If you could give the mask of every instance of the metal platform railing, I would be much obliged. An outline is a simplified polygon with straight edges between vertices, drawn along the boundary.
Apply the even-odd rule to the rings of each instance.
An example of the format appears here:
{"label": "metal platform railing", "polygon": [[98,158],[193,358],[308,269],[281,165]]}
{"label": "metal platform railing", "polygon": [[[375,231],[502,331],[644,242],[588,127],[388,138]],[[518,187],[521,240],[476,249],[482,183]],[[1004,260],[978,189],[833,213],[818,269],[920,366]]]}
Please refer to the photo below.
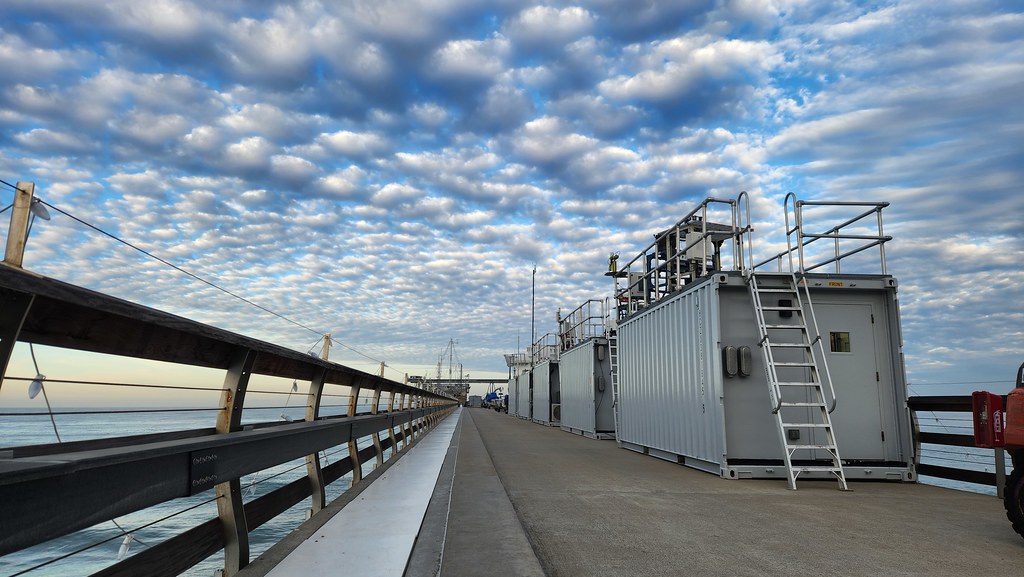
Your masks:
{"label": "metal platform railing", "polygon": [[[655,235],[655,241],[619,269],[616,254],[611,257],[608,275],[615,278],[614,294],[620,319],[658,301],[711,272],[723,270],[742,270],[744,266],[743,236],[750,228],[741,226],[737,208],[746,193],[742,193],[738,199],[707,198],[671,227]],[[731,266],[727,267],[722,263],[722,247],[727,242],[731,249]],[[728,222],[721,224],[709,221],[717,216]],[[620,286],[620,279],[625,279],[624,286]]]}
{"label": "metal platform railing", "polygon": [[559,318],[559,331],[558,344],[561,351],[565,351],[590,338],[605,336],[607,330],[606,324],[607,313],[605,300],[590,299],[585,302],[565,316]]}
{"label": "metal platform railing", "polygon": [[[889,203],[879,202],[804,201],[797,199],[795,194],[791,192],[785,196],[784,204],[787,250],[753,265],[754,270],[772,262],[777,263],[777,270],[782,273],[784,263],[788,263],[789,272],[800,274],[811,272],[833,264],[837,275],[842,272],[841,265],[844,260],[875,247],[879,250],[878,269],[882,275],[887,274],[884,244],[893,238],[884,234],[882,211]],[[808,232],[806,208],[818,209],[819,217],[833,217],[847,209],[866,209],[838,224],[821,232]],[[831,249],[821,249],[809,255],[807,249],[819,240],[833,240]]]}
{"label": "metal platform railing", "polygon": [[552,360],[558,360],[560,351],[558,343],[558,335],[551,333],[546,333],[539,338],[529,349],[529,353],[532,365],[536,365],[542,362]]}

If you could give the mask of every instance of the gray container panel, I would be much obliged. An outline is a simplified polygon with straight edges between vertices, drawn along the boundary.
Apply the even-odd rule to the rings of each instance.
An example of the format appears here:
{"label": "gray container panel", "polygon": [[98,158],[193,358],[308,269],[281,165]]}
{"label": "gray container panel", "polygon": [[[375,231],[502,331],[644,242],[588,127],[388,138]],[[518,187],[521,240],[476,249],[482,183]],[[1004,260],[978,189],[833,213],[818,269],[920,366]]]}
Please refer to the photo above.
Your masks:
{"label": "gray container panel", "polygon": [[725,433],[722,403],[721,361],[718,353],[719,317],[716,283],[709,282],[667,300],[623,322],[619,327],[620,381],[620,440],[710,464],[721,465],[725,454]]}
{"label": "gray container panel", "polygon": [[591,339],[562,354],[560,358],[561,404],[561,426],[593,434],[596,430],[595,395],[595,363],[594,340]]}
{"label": "gray container panel", "polygon": [[[905,390],[901,370],[894,370],[897,365],[894,360],[898,355],[897,338],[891,334],[890,310],[885,293],[855,293],[831,292],[826,295],[815,295],[814,308],[826,347],[828,364],[836,391],[837,403],[832,419],[841,454],[844,460],[869,460],[908,461],[910,451],[905,423],[901,423],[899,408],[905,401],[905,396],[898,393]],[[832,352],[828,346],[830,334],[836,332],[849,333],[850,352]]]}
{"label": "gray container panel", "polygon": [[532,413],[533,391],[534,368],[521,374],[519,378],[519,387],[518,416],[527,419],[532,419]]}
{"label": "gray container panel", "polygon": [[516,415],[518,410],[517,401],[518,397],[517,392],[518,387],[517,386],[518,381],[517,377],[513,377],[508,380],[507,395],[506,401],[509,415]]}
{"label": "gray container panel", "polygon": [[578,346],[563,353],[559,360],[559,376],[561,396],[562,427],[576,430],[591,435],[598,433],[614,434],[614,417],[613,394],[611,388],[611,369],[607,338],[587,339]]}
{"label": "gray container panel", "polygon": [[533,420],[544,423],[550,423],[551,390],[553,371],[557,365],[549,361],[544,361],[533,368],[534,380],[533,414],[532,416]]}
{"label": "gray container panel", "polygon": [[[903,370],[899,362],[899,331],[894,289],[844,289],[812,288],[812,305],[827,353],[827,360],[838,400],[836,410],[831,416],[840,454],[844,461],[877,461],[913,463],[913,453],[909,417],[904,409],[906,398]],[[722,346],[750,346],[752,353],[751,376],[724,377],[728,458],[734,460],[782,459],[781,445],[770,405],[762,355],[757,345],[758,337],[749,293],[743,285],[720,286]],[[850,333],[851,352],[830,352],[829,341],[832,332]],[[777,313],[768,312],[768,323],[798,322],[798,318],[788,320],[774,317]],[[785,401],[817,400],[793,397],[795,391],[783,391]],[[829,456],[822,452],[812,456],[824,459]]]}

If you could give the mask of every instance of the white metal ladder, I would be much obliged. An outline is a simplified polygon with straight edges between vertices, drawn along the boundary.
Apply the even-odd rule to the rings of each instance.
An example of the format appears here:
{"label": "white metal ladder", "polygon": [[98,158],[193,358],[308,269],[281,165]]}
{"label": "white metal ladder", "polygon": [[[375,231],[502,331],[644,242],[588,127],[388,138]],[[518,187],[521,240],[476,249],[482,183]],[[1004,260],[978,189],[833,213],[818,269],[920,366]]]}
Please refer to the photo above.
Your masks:
{"label": "white metal ladder", "polygon": [[[800,474],[826,472],[836,477],[842,491],[848,488],[829,413],[835,408],[835,395],[825,358],[825,354],[810,302],[810,294],[805,285],[806,308],[800,293],[796,276],[792,273],[756,273],[750,270],[747,280],[752,299],[769,388],[772,410],[777,422],[790,489],[796,490],[796,479]],[[829,455],[830,465],[794,465],[793,460],[806,461],[814,459],[816,451],[824,451]],[[781,321],[767,322],[765,313],[776,313],[781,317],[793,317],[794,322],[786,323]],[[826,403],[821,376],[825,377],[831,392],[831,407]],[[813,325],[816,338],[812,343],[804,314],[805,310]],[[823,371],[819,371],[813,348],[817,343]],[[767,286],[761,286],[759,279],[782,279]]]}
{"label": "white metal ladder", "polygon": [[609,331],[608,338],[609,354],[611,369],[611,380],[613,396],[613,411],[616,442],[621,445],[620,432],[619,401],[619,390],[618,386],[619,382],[618,373],[618,356],[617,331]]}

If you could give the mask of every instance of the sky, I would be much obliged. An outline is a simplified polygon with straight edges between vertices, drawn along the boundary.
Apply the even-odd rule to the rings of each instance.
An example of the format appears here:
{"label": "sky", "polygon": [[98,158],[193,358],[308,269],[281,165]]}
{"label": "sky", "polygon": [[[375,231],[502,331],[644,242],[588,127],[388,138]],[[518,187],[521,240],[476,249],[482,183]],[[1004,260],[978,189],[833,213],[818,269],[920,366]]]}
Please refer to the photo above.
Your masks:
{"label": "sky", "polygon": [[751,196],[755,259],[772,255],[782,245],[782,199],[790,190],[803,200],[885,201],[888,271],[898,278],[907,371],[913,394],[934,394],[938,383],[962,383],[960,390],[1007,388],[1024,356],[1024,192],[1024,9],[1019,2],[978,0],[870,2],[803,0],[537,2],[513,0],[271,2],[4,0],[0,10],[0,180],[34,182],[40,199],[287,319],[268,314],[91,230],[58,212],[33,227],[24,266],[32,271],[298,350],[311,350],[326,332],[336,340],[332,359],[369,371],[385,360],[389,378],[432,373],[450,340],[456,342],[456,360],[471,377],[505,375],[503,354],[525,348],[531,339],[531,291],[535,276],[536,335],[555,330],[555,312],[609,296],[608,254],[632,256],[706,197]]}

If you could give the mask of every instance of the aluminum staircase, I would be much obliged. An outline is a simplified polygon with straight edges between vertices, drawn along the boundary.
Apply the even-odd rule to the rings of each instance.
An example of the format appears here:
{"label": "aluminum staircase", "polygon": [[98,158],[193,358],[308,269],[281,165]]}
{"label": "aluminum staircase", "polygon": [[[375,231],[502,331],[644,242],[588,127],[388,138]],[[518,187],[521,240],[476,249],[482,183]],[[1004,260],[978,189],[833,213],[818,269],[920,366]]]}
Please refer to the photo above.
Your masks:
{"label": "aluminum staircase", "polygon": [[611,369],[611,380],[613,396],[613,410],[616,442],[621,446],[620,433],[619,402],[619,390],[618,386],[619,382],[618,373],[618,353],[617,336],[616,331],[612,330],[608,335],[609,354]]}
{"label": "aluminum staircase", "polygon": [[[790,489],[796,490],[796,480],[802,473],[830,473],[837,479],[841,490],[848,490],[830,416],[835,407],[835,396],[825,359],[824,349],[814,316],[809,293],[804,284],[805,298],[801,297],[796,276],[792,273],[767,273],[751,271],[747,276],[769,388],[772,410],[777,422]],[[827,404],[823,388],[822,375],[832,391],[831,407]],[[816,336],[813,343],[804,314],[806,310]],[[815,345],[819,347],[821,371],[813,349]]]}

